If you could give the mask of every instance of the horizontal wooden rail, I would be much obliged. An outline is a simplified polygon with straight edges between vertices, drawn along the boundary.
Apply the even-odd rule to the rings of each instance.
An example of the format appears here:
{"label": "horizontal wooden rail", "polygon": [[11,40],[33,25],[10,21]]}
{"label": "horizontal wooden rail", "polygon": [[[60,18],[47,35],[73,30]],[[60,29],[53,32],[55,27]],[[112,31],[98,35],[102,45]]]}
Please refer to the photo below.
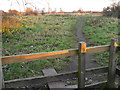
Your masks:
{"label": "horizontal wooden rail", "polygon": [[[33,86],[34,87],[39,86],[39,87],[50,82],[60,81],[58,80],[66,81],[68,79],[76,78],[77,77],[77,73],[79,72],[75,71],[74,72],[70,72],[64,73],[59,74],[50,76],[42,76],[27,78],[21,79],[17,79],[13,80],[5,81],[5,84],[6,88],[14,88],[28,86]],[[102,73],[106,73],[108,71],[108,67],[99,67],[95,68],[87,69],[86,72],[87,74],[96,73],[94,74],[98,73],[96,74]],[[120,69],[116,68],[117,72],[116,70],[116,74],[120,75]],[[91,85],[87,85],[86,87],[91,87],[94,85],[89,86]]]}
{"label": "horizontal wooden rail", "polygon": [[41,60],[51,59],[56,58],[65,57],[77,55],[77,49],[71,49],[67,50],[60,51],[48,52],[38,53],[32,54],[28,54],[22,55],[10,56],[2,57],[2,63],[5,64],[15,63],[24,62],[32,61]]}
{"label": "horizontal wooden rail", "polygon": [[91,54],[101,52],[108,52],[110,48],[110,45],[102,45],[104,46],[100,46],[88,47],[87,48],[86,47],[87,51],[86,53]]}
{"label": "horizontal wooden rail", "polygon": [[[85,85],[85,88],[100,88],[101,87],[102,88],[106,86],[107,82],[108,81],[101,81],[103,82],[98,82],[93,84],[87,85]],[[77,85],[70,85],[68,86],[67,87],[67,88],[71,88],[76,89],[78,88]]]}
{"label": "horizontal wooden rail", "polygon": [[[11,80],[9,81],[5,81],[5,84],[6,88],[13,88],[20,87],[29,86],[33,86],[33,87],[37,85],[41,86],[50,82],[61,81],[66,81],[68,79],[76,78],[77,77],[77,73],[79,72],[75,71],[74,72],[70,72],[58,74],[57,75],[45,76],[34,77],[22,79]],[[102,73],[106,73],[108,69],[108,67],[99,67],[95,68],[87,69],[86,72],[87,74],[91,74],[91,72],[94,73],[100,73],[98,74]]]}
{"label": "horizontal wooden rail", "polygon": [[107,81],[101,81],[103,82],[99,82],[92,84],[84,86],[87,88],[105,88],[106,84],[107,86]]}
{"label": "horizontal wooden rail", "polygon": [[[8,56],[2,57],[2,64],[8,64],[15,63],[26,62],[30,61],[43,60],[57,58],[64,57],[73,56],[78,54],[78,49],[70,49],[66,50],[58,51],[48,52],[38,53],[30,54],[18,55],[12,56]],[[86,49],[86,53],[90,54],[95,53],[101,52],[105,52],[109,51],[110,45],[103,45],[105,46],[101,46],[87,47]]]}

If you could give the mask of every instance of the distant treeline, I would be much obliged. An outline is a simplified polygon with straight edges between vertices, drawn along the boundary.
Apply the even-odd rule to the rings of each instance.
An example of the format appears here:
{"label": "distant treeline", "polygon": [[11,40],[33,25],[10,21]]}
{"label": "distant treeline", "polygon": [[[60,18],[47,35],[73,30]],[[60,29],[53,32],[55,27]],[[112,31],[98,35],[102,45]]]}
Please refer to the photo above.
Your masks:
{"label": "distant treeline", "polygon": [[30,8],[26,8],[25,12],[20,12],[16,10],[11,10],[11,9],[7,12],[1,11],[3,16],[11,16],[18,15],[16,16],[27,15],[38,15],[38,11],[36,10],[34,10]]}
{"label": "distant treeline", "polygon": [[61,8],[60,12],[56,12],[55,10],[50,12],[45,12],[45,9],[41,10],[41,12],[38,12],[38,10],[34,10],[30,8],[26,8],[25,12],[20,12],[16,10],[11,10],[11,9],[7,12],[2,11],[4,10],[0,10],[1,11],[3,16],[17,16],[26,15],[24,16],[30,15],[31,16],[38,15],[42,14],[40,15],[47,14],[57,14],[61,13],[64,14],[69,13],[67,14],[72,13],[91,13],[96,14],[100,14],[103,12],[95,11],[84,11],[80,9],[75,11],[75,10],[72,12],[64,12]]}
{"label": "distant treeline", "polygon": [[103,15],[106,16],[116,17],[120,18],[120,2],[116,3],[114,3],[110,6],[107,7],[103,9]]}

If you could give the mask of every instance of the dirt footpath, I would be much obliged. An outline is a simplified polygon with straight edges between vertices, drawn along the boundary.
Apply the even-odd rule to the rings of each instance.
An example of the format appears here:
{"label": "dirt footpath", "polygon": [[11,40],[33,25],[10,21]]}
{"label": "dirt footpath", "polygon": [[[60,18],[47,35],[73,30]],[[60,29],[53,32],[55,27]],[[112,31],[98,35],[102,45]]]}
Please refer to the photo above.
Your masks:
{"label": "dirt footpath", "polygon": [[[57,72],[60,73],[69,72],[78,70],[78,57],[76,56],[71,57],[73,58],[70,64],[63,69]],[[77,37],[77,42],[81,42],[82,41],[87,43],[87,41],[82,33],[82,26],[84,25],[85,19],[86,18],[81,18],[79,24],[78,22],[76,29],[77,27],[76,39]],[[97,67],[101,66],[92,59],[94,59],[92,55],[88,54],[90,55],[87,55],[86,68],[86,69],[91,68]],[[75,48],[77,47],[76,45]]]}

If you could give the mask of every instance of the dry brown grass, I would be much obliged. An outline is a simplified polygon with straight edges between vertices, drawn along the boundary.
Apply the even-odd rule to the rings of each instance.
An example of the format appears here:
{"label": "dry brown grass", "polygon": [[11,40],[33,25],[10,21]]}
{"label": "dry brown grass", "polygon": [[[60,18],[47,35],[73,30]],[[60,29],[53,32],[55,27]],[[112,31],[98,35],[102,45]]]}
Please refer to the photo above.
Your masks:
{"label": "dry brown grass", "polygon": [[14,16],[7,17],[3,16],[2,19],[2,32],[5,33],[10,34],[18,30],[18,29],[16,28],[21,27],[21,22],[19,18]]}

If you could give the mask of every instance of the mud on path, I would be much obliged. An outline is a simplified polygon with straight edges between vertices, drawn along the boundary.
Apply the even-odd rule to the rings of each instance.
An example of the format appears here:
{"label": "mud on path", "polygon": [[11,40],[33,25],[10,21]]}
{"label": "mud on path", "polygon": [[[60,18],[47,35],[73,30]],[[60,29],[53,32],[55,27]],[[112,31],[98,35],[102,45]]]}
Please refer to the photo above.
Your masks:
{"label": "mud on path", "polygon": [[[80,18],[80,20],[76,27],[77,31],[76,29],[76,34],[77,42],[81,42],[82,41],[87,43],[87,41],[84,36],[82,32],[82,26],[84,25],[85,19],[86,18]],[[73,56],[72,59],[72,60],[68,66],[67,66],[63,69],[57,72],[60,73],[69,72],[73,71],[77,71],[78,69],[78,57],[77,56]],[[87,55],[86,65],[86,69],[91,68],[99,67],[100,65],[96,62],[94,60],[93,56],[89,54],[90,55]],[[79,46],[74,46],[74,48],[78,47]]]}

